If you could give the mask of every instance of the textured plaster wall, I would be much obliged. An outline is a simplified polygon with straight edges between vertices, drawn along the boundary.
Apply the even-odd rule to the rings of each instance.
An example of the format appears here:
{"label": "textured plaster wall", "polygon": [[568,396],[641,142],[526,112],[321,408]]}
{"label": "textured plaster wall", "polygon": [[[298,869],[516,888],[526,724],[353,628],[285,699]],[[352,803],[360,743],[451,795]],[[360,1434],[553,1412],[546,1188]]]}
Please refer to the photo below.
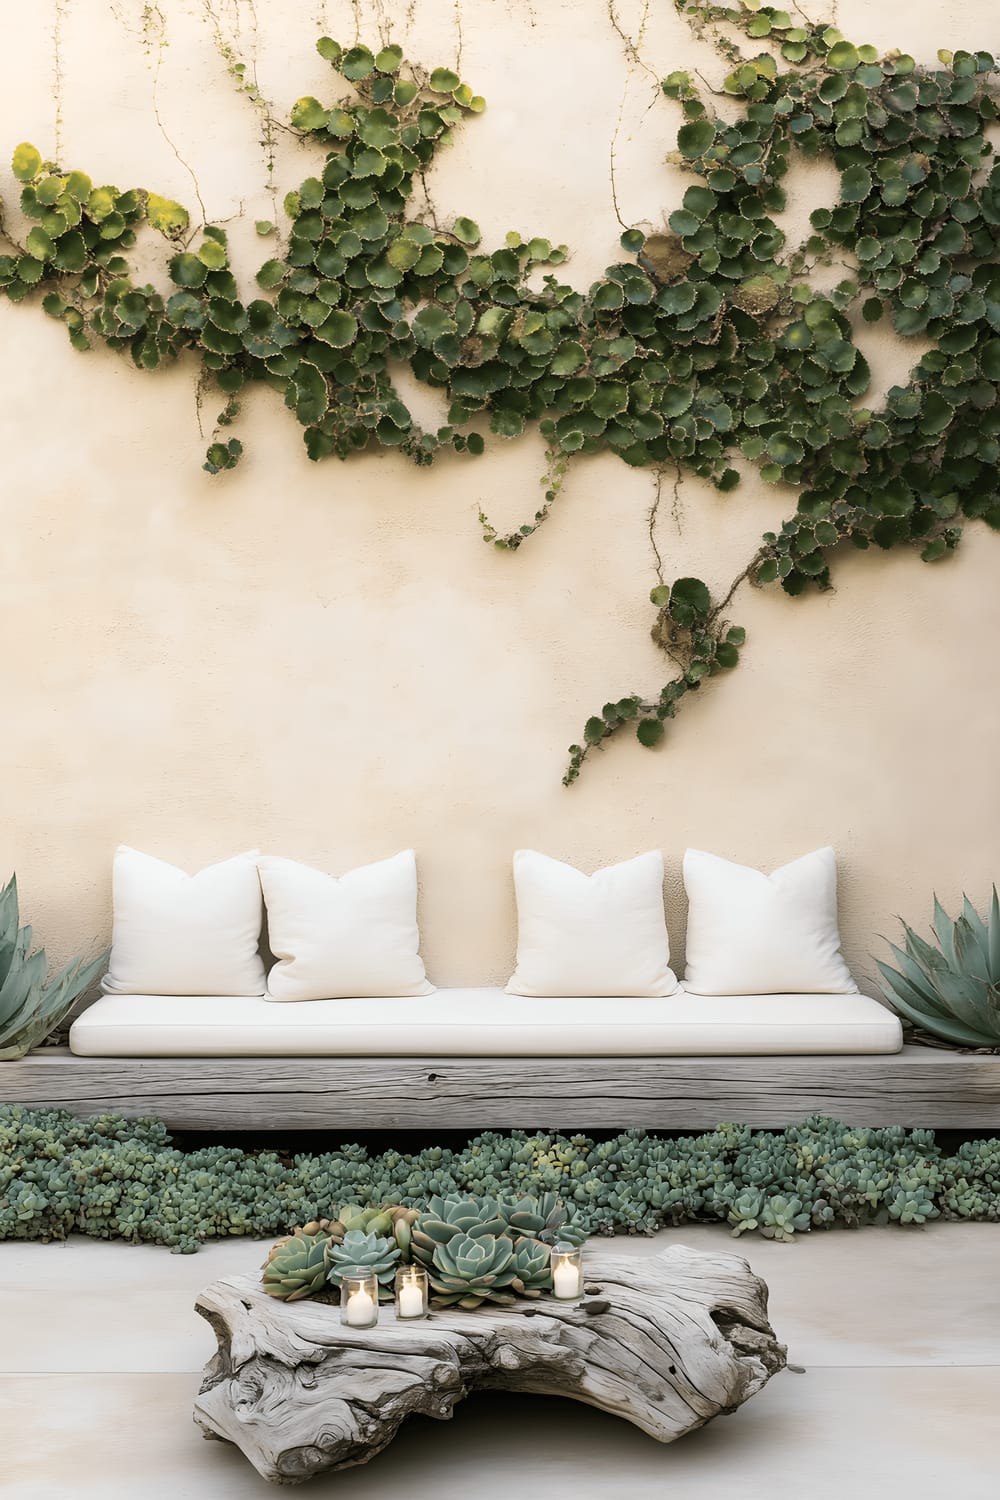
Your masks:
{"label": "textured plaster wall", "polygon": [[[922,920],[934,889],[952,902],[963,887],[982,898],[997,870],[1000,726],[995,666],[1000,628],[1000,538],[973,524],[955,560],[931,569],[909,554],[839,560],[834,593],[793,602],[771,589],[740,597],[733,613],[750,633],[744,665],[685,707],[660,754],[623,738],[590,762],[573,790],[560,787],[566,747],[607,697],[659,689],[665,664],[649,640],[653,479],[607,456],[577,464],[549,524],[515,557],[484,547],[475,518],[481,504],[505,528],[535,512],[542,451],[537,435],[418,471],[396,455],[309,464],[296,425],[273,392],[255,391],[247,403],[242,467],[213,481],[203,471],[191,365],[149,376],[102,350],[81,357],[41,311],[0,303],[2,505],[0,865],[18,869],[24,910],[56,958],[107,939],[112,849],[122,840],[193,869],[254,844],[337,872],[412,844],[418,850],[425,957],[437,982],[498,982],[509,972],[516,940],[509,854],[527,844],[590,869],[658,845],[666,853],[668,921],[676,954],[684,942],[680,857],[688,843],[767,868],[828,841],[840,851],[842,920],[848,957],[864,980],[877,933],[894,931],[894,913]],[[618,206],[625,223],[658,222],[678,203],[685,183],[663,160],[679,121],[655,81],[677,65],[719,78],[718,64],[661,0],[647,8],[620,0],[411,0],[411,4],[212,0],[220,34],[251,64],[281,118],[301,93],[329,95],[332,76],[312,49],[317,34],[399,40],[416,60],[453,65],[489,100],[431,174],[440,217],[469,214],[494,246],[512,226],[571,246],[567,276],[583,287],[620,253],[608,162],[613,139]],[[140,0],[37,0],[6,27],[0,61],[0,160],[23,138],[101,181],[150,186],[197,209],[195,181],[210,219],[228,223],[244,278],[265,258],[251,221],[272,216],[255,112],[231,87],[202,0],[162,0],[143,26]],[[693,573],[722,588],[795,499],[751,478],[727,497],[688,477],[661,505],[655,534],[667,577]],[[838,23],[854,40],[898,45],[931,62],[939,46],[999,47],[993,0],[877,6],[841,2]],[[869,328],[864,345],[884,389],[912,357]],[[275,176],[282,192],[313,170],[314,155],[282,134]],[[800,174],[809,207],[831,191],[830,173]],[[630,61],[611,15],[640,46]],[[436,397],[423,391],[417,410],[433,414]]]}

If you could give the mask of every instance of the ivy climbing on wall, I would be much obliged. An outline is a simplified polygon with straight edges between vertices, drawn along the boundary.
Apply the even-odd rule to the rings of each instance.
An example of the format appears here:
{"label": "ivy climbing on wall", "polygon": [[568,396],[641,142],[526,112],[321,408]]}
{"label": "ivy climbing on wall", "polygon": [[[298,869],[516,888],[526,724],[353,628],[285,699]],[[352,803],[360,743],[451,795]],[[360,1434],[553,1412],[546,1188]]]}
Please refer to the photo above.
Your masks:
{"label": "ivy climbing on wall", "polygon": [[[482,425],[504,440],[537,423],[548,447],[545,503],[509,536],[481,517],[487,542],[513,552],[544,522],[574,456],[610,449],[627,464],[673,475],[689,469],[729,492],[748,465],[789,495],[792,512],[778,531],[766,531],[741,572],[716,599],[702,579],[682,578],[652,588],[652,636],[674,668],[658,696],[628,693],[589,718],[563,779],[571,784],[589,753],[627,725],[652,748],[686,695],[738,662],[745,632],[727,614],[741,586],[779,584],[789,596],[829,587],[836,549],[916,546],[927,563],[946,557],[958,543],[964,518],[1000,527],[1000,382],[1000,177],[986,133],[1000,105],[994,58],[986,52],[941,52],[937,69],[849,42],[835,29],[750,0],[735,8],[676,0],[695,28],[711,37],[729,68],[720,92],[743,105],[736,121],[716,115],[686,71],[670,73],[661,88],[684,111],[674,156],[693,180],[660,232],[622,234],[624,257],[584,293],[557,278],[567,247],[513,233],[499,249],[481,250],[479,226],[462,216],[446,228],[407,215],[415,188],[452,132],[485,104],[452,70],[407,65],[398,46],[344,48],[324,37],[317,49],[354,94],[327,102],[306,96],[293,107],[291,125],[318,148],[316,173],[287,195],[288,243],[257,271],[257,296],[240,293],[222,228],[208,224],[193,234],[186,209],[147,190],[98,186],[22,143],[12,158],[28,229],[22,242],[1,219],[0,292],[16,303],[36,295],[81,351],[100,341],[150,370],[190,352],[227,399],[221,424],[238,421],[240,391],[249,380],[274,386],[297,417],[311,460],[393,446],[423,465],[444,449],[483,454]],[[795,155],[830,158],[841,175],[838,201],[814,211],[806,243],[789,247],[777,220],[786,206],[783,182]],[[865,405],[871,375],[852,334],[856,318],[929,343],[904,386],[893,386],[880,407]],[[127,255],[144,223],[172,240],[168,290],[134,283]],[[447,425],[422,431],[392,383],[393,360],[449,398]],[[234,437],[209,446],[204,467],[214,473],[236,466],[243,449]],[[836,258],[852,268],[833,290],[814,290],[809,271]]]}

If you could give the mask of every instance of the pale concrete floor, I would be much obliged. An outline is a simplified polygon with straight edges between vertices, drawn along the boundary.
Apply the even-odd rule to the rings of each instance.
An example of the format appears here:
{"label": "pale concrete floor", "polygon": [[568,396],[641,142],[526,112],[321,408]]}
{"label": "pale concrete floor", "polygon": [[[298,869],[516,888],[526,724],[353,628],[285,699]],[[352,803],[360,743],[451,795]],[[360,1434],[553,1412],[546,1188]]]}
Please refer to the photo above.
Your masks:
{"label": "pale concrete floor", "polygon": [[[641,1255],[670,1242],[742,1252],[771,1288],[771,1320],[803,1374],[784,1372],[737,1413],[665,1448],[618,1419],[556,1399],[491,1395],[471,1398],[446,1425],[415,1418],[372,1465],[313,1480],[302,1492],[318,1500],[383,1500],[404,1494],[415,1500],[508,1500],[511,1494],[541,1500],[665,1500],[774,1500],[775,1495],[864,1500],[888,1492],[917,1500],[953,1492],[964,1500],[995,1500],[1000,1487],[1000,1227],[953,1224],[814,1234],[789,1247],[752,1237],[734,1242],[720,1226],[698,1226],[614,1244],[624,1254]],[[190,1310],[197,1290],[220,1275],[256,1270],[263,1247],[242,1239],[216,1243],[191,1256],[76,1238],[64,1245],[0,1244],[0,1495],[9,1500],[255,1500],[277,1494],[231,1446],[203,1441],[190,1416],[200,1369],[214,1348],[211,1330]]]}

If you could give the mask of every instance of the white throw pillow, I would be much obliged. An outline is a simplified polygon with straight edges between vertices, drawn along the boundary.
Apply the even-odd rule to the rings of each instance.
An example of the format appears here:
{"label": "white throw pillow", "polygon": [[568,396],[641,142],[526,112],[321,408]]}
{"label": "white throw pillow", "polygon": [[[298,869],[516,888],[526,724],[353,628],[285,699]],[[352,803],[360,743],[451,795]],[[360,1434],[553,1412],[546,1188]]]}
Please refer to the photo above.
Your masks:
{"label": "white throw pillow", "polygon": [[256,865],[257,851],[250,851],[191,875],[176,867],[123,845],[116,852],[113,871],[113,932],[109,971],[102,982],[104,992],[121,994],[261,996],[265,990],[265,972],[258,950],[262,921],[262,898]]}
{"label": "white throw pillow", "polygon": [[828,846],[801,857],[768,875],[692,848],[685,853],[683,869],[689,904],[684,988],[690,992],[714,996],[774,993],[858,993],[844,959],[838,925],[835,852]]}
{"label": "white throw pillow", "polygon": [[278,961],[268,974],[267,997],[278,1002],[344,998],[424,996],[436,990],[428,981],[420,954],[416,914],[417,888],[415,853],[410,849],[388,859],[358,868],[337,878],[286,858],[263,856],[258,863],[267,912],[269,945]]}
{"label": "white throw pillow", "polygon": [[516,970],[506,987],[507,993],[531,997],[667,996],[676,992],[679,984],[669,965],[669,946],[664,914],[662,854],[656,850],[587,875],[569,865],[530,850],[518,850],[513,857],[518,916],[518,944]]}

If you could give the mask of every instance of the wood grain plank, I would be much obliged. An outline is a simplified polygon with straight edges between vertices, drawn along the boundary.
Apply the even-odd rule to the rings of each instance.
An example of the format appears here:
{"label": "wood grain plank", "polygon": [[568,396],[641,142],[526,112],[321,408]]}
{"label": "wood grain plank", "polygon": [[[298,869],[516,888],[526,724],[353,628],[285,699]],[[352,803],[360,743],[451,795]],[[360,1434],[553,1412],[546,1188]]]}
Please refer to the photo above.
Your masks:
{"label": "wood grain plank", "polygon": [[64,1108],[80,1116],[113,1111],[127,1116],[156,1115],[177,1130],[470,1130],[537,1127],[570,1131],[640,1127],[651,1129],[706,1128],[726,1119],[761,1127],[780,1127],[818,1111],[858,1125],[896,1125],[972,1129],[1000,1127],[1000,1056],[968,1055],[909,1046],[897,1055],[824,1057],[528,1058],[81,1058],[60,1049],[43,1049],[20,1061],[0,1063],[0,1100],[40,1108]]}

